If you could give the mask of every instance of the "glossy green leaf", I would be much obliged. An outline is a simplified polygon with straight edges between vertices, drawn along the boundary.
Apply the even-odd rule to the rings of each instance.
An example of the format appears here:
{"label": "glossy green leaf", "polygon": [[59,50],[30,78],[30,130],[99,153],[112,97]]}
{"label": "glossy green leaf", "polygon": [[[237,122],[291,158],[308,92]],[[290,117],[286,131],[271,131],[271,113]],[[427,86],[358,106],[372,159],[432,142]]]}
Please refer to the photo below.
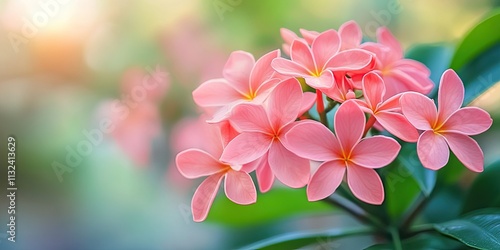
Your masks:
{"label": "glossy green leaf", "polygon": [[494,45],[500,42],[500,34],[499,30],[500,16],[500,9],[496,9],[489,14],[486,18],[472,29],[464,38],[457,47],[452,60],[451,64],[451,68],[458,70],[462,68],[466,64],[478,56],[486,51]]}
{"label": "glossy green leaf", "polygon": [[384,178],[385,194],[386,196],[385,201],[388,213],[393,220],[401,217],[404,213],[411,205],[420,192],[420,188],[410,173],[404,167],[399,164],[391,164],[391,166],[386,167],[386,171],[384,173]]}
{"label": "glossy green leaf", "polygon": [[423,211],[423,215],[426,221],[433,223],[439,223],[451,220],[456,218],[460,215],[461,207],[464,197],[464,190],[458,185],[442,184],[437,186],[429,200]]}
{"label": "glossy green leaf", "polygon": [[[410,238],[406,239],[402,241],[402,249],[423,250],[452,250],[463,249],[464,245],[458,241],[451,238],[447,237],[434,233],[422,233]],[[385,243],[383,244],[379,244],[368,247],[366,250],[393,250],[394,248],[393,243]]]}
{"label": "glossy green leaf", "polygon": [[259,194],[257,203],[250,205],[239,205],[232,202],[224,195],[218,196],[212,206],[207,221],[234,226],[240,226],[255,225],[272,221],[304,213],[332,212],[334,210],[331,205],[321,201],[315,202],[308,202],[304,189],[276,188],[264,194]]}
{"label": "glossy green leaf", "polygon": [[437,181],[441,183],[452,184],[457,182],[461,178],[464,173],[468,173],[469,172],[467,168],[462,164],[451,150],[450,152],[450,156],[447,164],[437,172]]}
{"label": "glossy green leaf", "polygon": [[454,220],[438,224],[435,225],[435,229],[441,233],[457,239],[469,246],[480,249],[500,249],[500,209],[483,209],[468,214],[459,219]]}
{"label": "glossy green leaf", "polygon": [[482,208],[491,207],[500,207],[500,187],[499,183],[500,179],[500,161],[498,161],[486,167],[484,172],[479,175],[474,181],[467,195],[465,200],[464,205],[462,212],[465,213]]}
{"label": "glossy green leaf", "polygon": [[471,61],[460,70],[458,72],[464,84],[465,90],[464,105],[467,105],[496,84],[500,82],[500,59],[500,43],[498,43]]}
{"label": "glossy green leaf", "polygon": [[419,159],[417,153],[416,148],[416,144],[408,143],[403,143],[400,153],[397,159],[406,170],[415,180],[424,194],[427,196],[429,196],[433,190],[436,182],[436,171],[434,171],[424,168]]}
{"label": "glossy green leaf", "polygon": [[267,239],[260,241],[242,248],[243,249],[296,249],[304,246],[311,245],[320,245],[331,240],[338,238],[351,236],[358,235],[364,235],[374,233],[373,229],[369,228],[340,228],[336,229],[332,229],[323,231],[309,231],[297,232],[280,235]]}

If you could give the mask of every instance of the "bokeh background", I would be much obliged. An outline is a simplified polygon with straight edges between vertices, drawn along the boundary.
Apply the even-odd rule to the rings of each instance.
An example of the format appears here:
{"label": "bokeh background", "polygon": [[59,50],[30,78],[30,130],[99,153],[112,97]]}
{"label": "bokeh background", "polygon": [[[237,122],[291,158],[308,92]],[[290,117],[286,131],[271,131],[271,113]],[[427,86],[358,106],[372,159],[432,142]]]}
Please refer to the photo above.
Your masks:
{"label": "bokeh background", "polygon": [[[368,1],[208,0],[203,1],[187,0],[100,1],[94,0],[0,0],[0,101],[1,187],[6,191],[7,136],[16,137],[17,156],[16,244],[6,241],[7,205],[5,194],[0,197],[0,249],[231,249],[284,232],[307,228],[326,228],[355,222],[333,213],[327,204],[307,203],[303,189],[281,194],[279,189],[269,196],[259,196],[258,205],[244,211],[228,205],[226,197],[219,196],[206,223],[192,223],[189,206],[191,197],[200,180],[184,180],[173,165],[174,153],[200,142],[201,133],[196,124],[199,113],[191,98],[191,92],[203,81],[220,76],[223,65],[232,50],[245,50],[259,57],[267,52],[281,47],[280,27],[285,27],[297,32],[299,28],[321,31],[331,28],[337,29],[344,21],[357,20],[367,39],[373,39],[377,27],[388,26],[406,48],[423,43],[446,43],[453,47],[466,32],[493,8],[500,5],[500,1],[486,0],[469,1],[393,0]],[[484,149],[487,163],[493,161],[498,151],[498,129],[493,129],[477,138]],[[498,93],[488,93],[474,103],[487,110],[495,117],[499,116],[500,98]],[[343,241],[317,242],[320,247],[342,249]],[[360,237],[352,247],[367,247],[373,239]],[[136,87],[149,82],[151,89]],[[285,215],[293,216],[289,221],[279,218]],[[464,182],[475,176],[464,176]]]}

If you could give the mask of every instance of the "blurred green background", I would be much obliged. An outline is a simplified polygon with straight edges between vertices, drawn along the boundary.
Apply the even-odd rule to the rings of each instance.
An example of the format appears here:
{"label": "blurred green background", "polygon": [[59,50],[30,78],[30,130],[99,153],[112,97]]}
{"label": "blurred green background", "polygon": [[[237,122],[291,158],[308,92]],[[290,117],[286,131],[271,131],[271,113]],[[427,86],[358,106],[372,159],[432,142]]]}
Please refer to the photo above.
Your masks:
{"label": "blurred green background", "polygon": [[[0,119],[1,159],[5,159],[0,172],[2,186],[7,194],[7,136],[16,137],[17,184],[16,243],[7,242],[8,202],[4,194],[0,199],[0,249],[230,249],[281,233],[298,229],[320,229],[357,223],[320,202],[307,203],[304,190],[277,189],[259,197],[257,205],[243,208],[230,204],[222,194],[213,206],[208,221],[203,223],[192,223],[189,205],[192,194],[200,180],[183,180],[172,163],[176,152],[196,143],[196,133],[186,130],[198,114],[190,92],[205,80],[221,76],[222,67],[232,50],[246,50],[258,57],[267,52],[281,47],[280,27],[285,27],[297,32],[299,28],[321,31],[339,26],[349,20],[357,21],[367,39],[373,39],[377,27],[388,26],[406,49],[420,43],[446,43],[452,47],[479,21],[500,2],[491,0],[466,1],[396,0],[365,1],[209,0],[146,0],[142,1],[52,0],[8,0],[0,2]],[[159,101],[148,102],[148,116],[132,107],[120,134],[102,132],[103,138],[91,146],[86,153],[62,174],[58,163],[67,166],[67,156],[88,138],[85,133],[99,128],[101,121],[110,115],[106,103],[124,100],[125,86],[157,69],[169,73],[165,81],[168,86]],[[484,151],[487,163],[495,160],[500,149],[498,123],[500,100],[498,87],[474,102],[494,115],[494,128],[477,138]],[[363,236],[349,242],[354,249],[370,245],[373,239]],[[348,243],[318,239],[318,246],[341,249]],[[467,172],[459,181],[469,184],[474,175]],[[432,72],[439,77],[443,72]]]}

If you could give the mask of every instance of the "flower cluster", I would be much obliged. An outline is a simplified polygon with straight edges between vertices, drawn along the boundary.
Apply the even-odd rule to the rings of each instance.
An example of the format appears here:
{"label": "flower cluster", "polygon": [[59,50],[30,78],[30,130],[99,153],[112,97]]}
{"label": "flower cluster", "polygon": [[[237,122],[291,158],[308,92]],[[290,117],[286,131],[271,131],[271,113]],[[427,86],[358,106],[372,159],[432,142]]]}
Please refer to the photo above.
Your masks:
{"label": "flower cluster", "polygon": [[[238,51],[232,53],[223,69],[223,78],[209,80],[201,84],[193,93],[194,102],[203,109],[211,130],[207,136],[211,149],[188,149],[177,154],[176,163],[179,171],[187,178],[207,177],[196,190],[192,200],[193,217],[195,221],[204,221],[223,179],[226,196],[237,204],[250,204],[256,202],[257,192],[250,173],[255,171],[259,188],[263,194],[272,188],[275,179],[292,188],[307,187],[307,197],[311,202],[331,196],[344,179],[355,197],[369,204],[381,204],[385,198],[382,180],[375,169],[387,166],[398,156],[401,146],[395,138],[411,143],[417,143],[417,152],[423,167],[436,170],[446,165],[449,157],[449,147],[461,162],[472,171],[479,172],[483,170],[484,157],[480,147],[470,136],[484,132],[491,126],[492,120],[487,112],[475,107],[461,108],[464,96],[464,86],[454,70],[446,70],[441,79],[437,109],[435,103],[426,96],[435,85],[429,78],[430,72],[422,63],[404,58],[401,46],[387,28],[378,28],[376,42],[362,42],[362,31],[354,21],[349,21],[338,29],[321,32],[300,30],[302,37],[287,29],[280,30],[284,41],[283,50],[289,59],[280,56],[280,50],[271,51],[256,61],[250,53]],[[333,129],[330,128],[327,113],[334,111]],[[319,167],[313,169],[311,162],[320,162]],[[393,137],[378,135],[385,131]]]}

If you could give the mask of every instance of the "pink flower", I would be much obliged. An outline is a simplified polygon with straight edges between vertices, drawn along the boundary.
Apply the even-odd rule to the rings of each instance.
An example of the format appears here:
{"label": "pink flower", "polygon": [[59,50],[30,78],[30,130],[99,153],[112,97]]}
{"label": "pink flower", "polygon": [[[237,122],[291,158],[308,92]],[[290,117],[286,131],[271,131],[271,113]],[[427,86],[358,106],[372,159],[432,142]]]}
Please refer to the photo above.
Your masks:
{"label": "pink flower", "polygon": [[285,54],[290,55],[290,48],[292,43],[296,40],[300,40],[310,45],[312,44],[312,40],[319,35],[319,33],[315,31],[308,31],[304,29],[300,29],[301,34],[306,38],[308,38],[307,40],[303,38],[298,37],[297,34],[290,30],[285,28],[280,28],[280,33],[284,41],[282,48]]}
{"label": "pink flower", "polygon": [[351,20],[341,25],[338,32],[341,40],[341,47],[340,49],[341,51],[350,49],[359,48],[360,45],[362,40],[362,32],[359,26],[355,21]]}
{"label": "pink flower", "polygon": [[317,161],[324,161],[310,179],[307,189],[308,200],[313,201],[323,199],[331,195],[342,182],[344,175],[347,171],[347,183],[353,194],[362,201],[372,204],[381,204],[384,199],[383,185],[380,178],[374,169],[385,166],[394,160],[400,150],[400,146],[394,139],[383,136],[378,136],[362,139],[365,122],[365,116],[361,109],[352,101],[346,101],[339,108],[335,115],[334,124],[336,136],[327,128],[323,124],[313,121],[300,122],[291,128],[285,136],[289,150],[302,157]]}
{"label": "pink flower", "polygon": [[341,71],[339,72],[353,71],[365,68],[372,64],[372,58],[371,53],[357,49],[353,49],[340,52],[341,42],[338,33],[334,30],[327,30],[313,39],[310,47],[306,42],[297,39],[292,42],[291,47],[291,60],[280,58],[274,59],[271,65],[275,70],[281,74],[294,77],[303,77],[308,85],[315,89],[328,89],[334,86],[335,80],[332,72]]}
{"label": "pink flower", "polygon": [[290,78],[277,86],[270,95],[265,107],[261,105],[251,104],[240,104],[234,108],[229,120],[241,133],[230,142],[225,149],[221,157],[221,161],[232,162],[239,164],[252,163],[257,169],[257,175],[260,188],[262,192],[268,191],[271,187],[274,180],[274,175],[282,182],[287,185],[294,188],[303,187],[307,182],[309,178],[309,161],[298,156],[291,152],[283,145],[284,135],[304,108],[304,104],[308,104],[309,108],[313,105],[307,98],[303,98],[303,94],[299,82],[294,78]]}
{"label": "pink flower", "polygon": [[363,77],[362,83],[363,93],[365,98],[365,102],[358,99],[355,100],[362,110],[370,114],[379,122],[381,126],[394,135],[405,141],[412,142],[416,142],[419,135],[417,131],[400,112],[400,106],[399,101],[401,95],[393,96],[384,101],[383,97],[386,89],[382,78],[375,73],[370,72]]}
{"label": "pink flower", "polygon": [[454,71],[450,69],[442,74],[438,95],[438,110],[432,100],[425,96],[419,93],[404,93],[400,100],[403,113],[412,125],[413,124],[417,129],[425,131],[418,137],[417,148],[417,152],[420,160],[425,168],[437,170],[445,166],[449,158],[449,147],[457,157],[466,167],[475,172],[482,172],[484,168],[484,158],[483,153],[476,141],[469,137],[469,135],[477,135],[487,130],[492,125],[492,120],[489,114],[485,111],[476,107],[470,107],[460,108],[464,99],[464,89],[462,81]]}
{"label": "pink flower", "polygon": [[193,196],[191,206],[194,221],[199,222],[205,220],[216,195],[222,180],[224,179],[224,188],[226,196],[235,203],[245,205],[255,203],[257,198],[256,189],[251,177],[248,173],[253,170],[245,166],[223,162],[218,159],[226,143],[227,131],[224,131],[230,123],[222,123],[222,126],[216,125],[210,125],[215,129],[206,136],[216,136],[209,139],[213,144],[214,155],[199,149],[188,149],[179,153],[176,158],[176,162],[178,170],[184,177],[192,179],[204,176],[208,176],[200,185],[196,190]]}
{"label": "pink flower", "polygon": [[429,69],[424,65],[417,61],[403,58],[404,55],[402,47],[387,28],[382,27],[377,30],[377,37],[378,43],[373,43],[369,42],[361,45],[362,48],[375,54],[376,61],[375,70],[383,79],[386,86],[386,94],[384,98],[386,99],[399,93],[407,91],[414,91],[424,94],[428,94],[434,86],[433,82],[429,79],[430,73]]}
{"label": "pink flower", "polygon": [[230,112],[232,108],[238,104],[246,102],[253,102],[260,103],[265,100],[272,89],[277,85],[280,80],[274,78],[275,72],[270,66],[272,60],[279,56],[279,49],[265,54],[256,63],[252,54],[242,51],[236,51],[231,54],[224,67],[223,74],[224,78],[212,79],[201,84],[197,89],[193,91],[193,96],[195,103],[201,107],[215,109],[217,113],[214,115],[213,122],[218,122],[225,119]]}

